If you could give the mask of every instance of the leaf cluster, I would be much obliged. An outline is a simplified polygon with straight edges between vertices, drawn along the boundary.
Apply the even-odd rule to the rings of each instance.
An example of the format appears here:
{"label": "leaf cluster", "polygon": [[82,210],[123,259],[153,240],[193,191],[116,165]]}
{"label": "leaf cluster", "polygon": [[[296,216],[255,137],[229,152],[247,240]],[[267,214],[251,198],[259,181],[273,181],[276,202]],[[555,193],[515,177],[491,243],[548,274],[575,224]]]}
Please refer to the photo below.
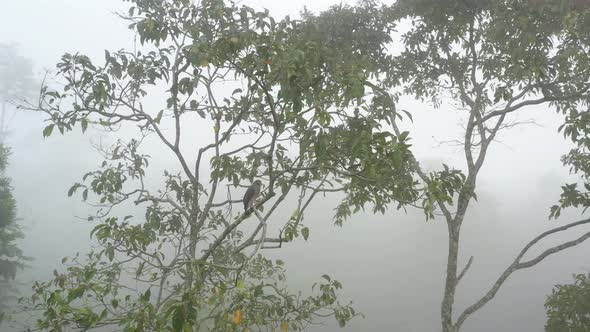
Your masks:
{"label": "leaf cluster", "polygon": [[545,325],[545,330],[550,332],[555,331],[587,331],[590,327],[590,320],[588,317],[590,310],[590,303],[587,301],[590,296],[590,277],[585,274],[574,275],[574,284],[565,284],[557,285],[552,289],[552,293],[548,296],[545,302],[545,306],[547,313],[547,321]]}

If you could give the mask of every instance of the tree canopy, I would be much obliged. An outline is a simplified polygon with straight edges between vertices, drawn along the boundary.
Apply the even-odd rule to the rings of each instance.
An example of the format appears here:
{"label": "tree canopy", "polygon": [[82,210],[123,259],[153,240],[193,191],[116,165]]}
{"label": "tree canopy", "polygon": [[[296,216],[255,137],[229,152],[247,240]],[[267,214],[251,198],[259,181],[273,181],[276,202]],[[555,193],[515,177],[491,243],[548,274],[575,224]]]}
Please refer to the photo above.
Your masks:
{"label": "tree canopy", "polygon": [[[259,254],[261,249],[279,248],[285,243],[310,236],[310,227],[304,223],[309,204],[318,194],[343,193],[345,198],[335,213],[337,223],[368,205],[384,213],[386,204],[397,201],[402,206],[416,199],[415,182],[410,171],[411,156],[407,133],[398,136],[379,130],[390,115],[399,116],[379,91],[386,89],[375,82],[370,89],[365,83],[385,75],[386,46],[393,28],[390,9],[367,2],[358,7],[338,6],[318,15],[304,11],[301,19],[275,20],[269,13],[219,0],[194,2],[183,0],[158,1],[132,0],[128,12],[121,15],[136,33],[142,46],[134,51],[107,51],[101,64],[82,54],[65,54],[57,66],[57,77],[65,83],[63,89],[43,88],[39,104],[29,106],[48,115],[44,136],[80,129],[84,133],[92,127],[112,132],[132,132],[131,138],[100,149],[106,159],[98,169],[89,172],[68,191],[99,207],[88,220],[97,223],[91,234],[99,247],[86,255],[65,259],[66,272],[55,271],[55,280],[36,284],[28,309],[42,312],[37,328],[59,330],[66,326],[82,330],[104,326],[117,326],[128,331],[157,330],[185,331],[206,328],[216,331],[251,329],[300,330],[319,317],[334,316],[341,326],[359,314],[349,305],[336,300],[341,284],[325,274],[308,297],[287,292],[283,261],[272,261]],[[145,142],[154,138],[174,157],[175,169],[166,169],[161,180],[148,167],[151,161]],[[266,186],[253,214],[232,210],[246,186],[260,178]],[[204,131],[210,142],[188,140],[187,132]],[[139,205],[145,210],[145,215],[125,215],[124,206]],[[151,102],[150,95],[167,96],[161,105]],[[277,213],[284,206],[292,210],[285,216]],[[258,220],[255,227],[246,225],[245,220]],[[279,231],[271,237],[268,224]]]}
{"label": "tree canopy", "polygon": [[[70,188],[68,195],[78,194],[98,209],[88,220],[97,224],[91,234],[98,247],[86,255],[65,259],[66,272],[56,271],[54,280],[35,284],[29,308],[43,313],[36,327],[60,331],[64,325],[79,330],[113,325],[128,331],[165,330],[301,330],[318,317],[334,316],[342,327],[358,313],[337,299],[341,283],[325,274],[307,298],[287,291],[283,262],[266,259],[261,252],[314,234],[306,220],[310,203],[320,195],[339,194],[342,200],[334,212],[334,221],[340,225],[353,214],[367,208],[384,214],[389,207],[422,209],[429,220],[440,216],[447,224],[449,245],[441,314],[442,331],[458,331],[470,316],[491,301],[511,274],[537,264],[547,257],[585,241],[590,233],[553,247],[532,258],[525,257],[530,248],[549,235],[589,223],[587,219],[552,229],[532,239],[484,295],[456,316],[455,295],[474,258],[459,270],[460,233],[470,205],[477,197],[477,178],[500,131],[520,124],[513,116],[533,106],[544,106],[564,114],[563,134],[577,145],[562,161],[587,180],[588,156],[589,40],[586,33],[590,14],[586,7],[557,0],[539,1],[469,1],[401,0],[390,7],[366,0],[355,6],[335,6],[320,15],[304,11],[299,19],[275,19],[267,12],[219,0],[206,0],[196,3],[186,0],[131,0],[128,12],[121,14],[142,44],[135,50],[106,51],[102,61],[77,53],[66,53],[57,65],[57,76],[64,88],[43,87],[39,103],[28,107],[46,113],[44,136],[76,130],[102,130],[127,137],[100,148],[105,161]],[[463,164],[425,171],[411,152],[410,132],[401,130],[401,120],[412,120],[411,113],[397,106],[404,94],[438,105],[453,103],[464,121]],[[253,180],[262,180],[265,186],[252,214],[232,209]],[[589,205],[588,194],[566,184],[560,202],[549,211],[556,218],[563,207]],[[155,142],[166,149],[175,166],[156,174],[149,151]],[[143,208],[144,215],[131,215],[125,210],[134,205]],[[403,30],[400,40],[392,39],[396,29]]]}

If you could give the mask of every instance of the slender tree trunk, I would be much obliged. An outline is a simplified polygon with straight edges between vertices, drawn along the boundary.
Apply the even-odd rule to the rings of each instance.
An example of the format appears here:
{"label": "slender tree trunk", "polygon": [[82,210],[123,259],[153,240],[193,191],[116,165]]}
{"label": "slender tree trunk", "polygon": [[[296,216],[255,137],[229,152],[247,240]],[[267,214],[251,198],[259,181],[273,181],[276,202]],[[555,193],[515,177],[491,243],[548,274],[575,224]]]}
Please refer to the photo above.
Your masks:
{"label": "slender tree trunk", "polygon": [[453,311],[454,299],[457,283],[457,277],[459,245],[459,240],[460,228],[457,223],[448,222],[449,243],[448,248],[447,273],[446,272],[445,286],[441,309],[442,332],[455,332],[453,321]]}

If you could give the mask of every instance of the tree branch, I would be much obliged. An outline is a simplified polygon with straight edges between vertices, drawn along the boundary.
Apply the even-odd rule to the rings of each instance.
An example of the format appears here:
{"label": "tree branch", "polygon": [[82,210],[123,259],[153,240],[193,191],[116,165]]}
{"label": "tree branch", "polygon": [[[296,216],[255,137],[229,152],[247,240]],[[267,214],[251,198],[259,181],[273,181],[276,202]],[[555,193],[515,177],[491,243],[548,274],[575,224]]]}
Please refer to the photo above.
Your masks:
{"label": "tree branch", "polygon": [[590,219],[583,220],[552,229],[543,233],[536,237],[527,244],[516,257],[512,264],[508,266],[489,291],[478,301],[464,310],[455,323],[455,329],[458,330],[468,317],[482,307],[491,300],[492,300],[500,288],[512,273],[518,270],[527,268],[535,265],[550,255],[554,254],[579,244],[590,238],[590,232],[585,233],[584,235],[576,239],[548,249],[536,257],[528,261],[521,262],[521,260],[531,247],[544,238],[552,234],[585,224],[590,224]]}
{"label": "tree branch", "polygon": [[457,281],[455,282],[459,283],[459,282],[464,276],[470,267],[473,261],[473,257],[472,255],[469,259],[467,264],[461,272],[457,278]]}
{"label": "tree branch", "polygon": [[537,105],[542,104],[548,102],[570,100],[575,99],[583,97],[585,92],[587,92],[589,88],[588,87],[575,94],[565,96],[557,97],[545,97],[536,99],[526,100],[512,106],[508,106],[504,109],[491,112],[483,117],[482,120],[484,122],[494,117],[510,113],[515,111],[523,107]]}

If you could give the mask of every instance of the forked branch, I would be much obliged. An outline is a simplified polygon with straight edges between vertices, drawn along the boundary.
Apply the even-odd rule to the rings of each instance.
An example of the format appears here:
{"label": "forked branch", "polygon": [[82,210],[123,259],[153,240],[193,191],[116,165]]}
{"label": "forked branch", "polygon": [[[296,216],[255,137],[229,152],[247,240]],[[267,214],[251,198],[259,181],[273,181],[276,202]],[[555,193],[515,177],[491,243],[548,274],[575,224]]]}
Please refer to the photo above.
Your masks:
{"label": "forked branch", "polygon": [[493,299],[500,288],[512,273],[519,270],[534,266],[550,255],[554,254],[579,244],[590,238],[590,231],[576,239],[550,248],[546,250],[534,258],[527,261],[520,262],[529,249],[541,240],[552,234],[560,232],[575,227],[587,224],[590,224],[590,219],[585,219],[580,221],[569,224],[549,230],[537,236],[526,245],[517,256],[513,262],[506,269],[494,284],[490,290],[478,301],[464,310],[455,323],[455,330],[458,330],[468,317]]}

